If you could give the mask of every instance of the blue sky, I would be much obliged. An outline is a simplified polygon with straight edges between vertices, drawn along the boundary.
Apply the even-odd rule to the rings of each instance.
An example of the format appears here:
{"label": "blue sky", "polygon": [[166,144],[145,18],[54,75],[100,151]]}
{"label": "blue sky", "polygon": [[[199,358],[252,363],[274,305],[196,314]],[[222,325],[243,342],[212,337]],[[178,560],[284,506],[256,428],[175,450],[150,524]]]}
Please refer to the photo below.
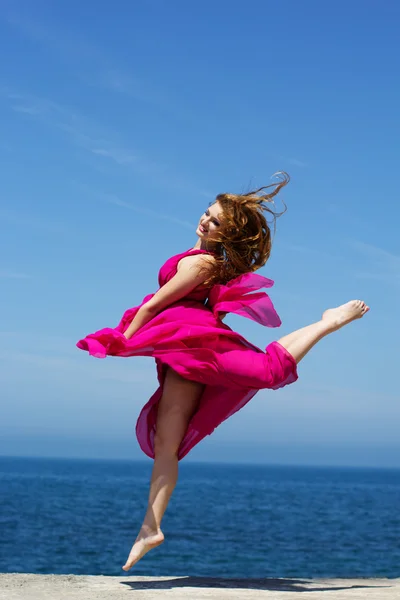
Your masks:
{"label": "blue sky", "polygon": [[283,322],[281,330],[272,330],[232,315],[225,322],[262,348],[292,330],[319,319],[323,310],[354,298],[365,299],[372,309],[364,319],[322,341],[299,365],[300,382],[277,392],[264,390],[190,454],[187,460],[227,460],[278,463],[400,466],[398,362],[400,267],[398,162],[399,158],[399,5],[395,2],[336,2],[204,1],[200,3],[161,0],[53,3],[39,0],[30,2],[3,2],[0,11],[0,51],[4,59],[0,79],[0,155],[2,167],[0,206],[1,401],[0,454],[142,458],[133,433],[138,412],[156,388],[155,363],[147,358],[95,360],[74,347],[77,340],[100,327],[115,326],[126,308],[139,304],[147,293],[156,291],[158,270],[167,257],[195,246],[197,219],[216,194],[226,191],[238,192],[270,183],[273,172],[286,169],[293,179],[282,195],[289,211],[278,221],[272,256],[260,273],[276,281],[270,294]]}

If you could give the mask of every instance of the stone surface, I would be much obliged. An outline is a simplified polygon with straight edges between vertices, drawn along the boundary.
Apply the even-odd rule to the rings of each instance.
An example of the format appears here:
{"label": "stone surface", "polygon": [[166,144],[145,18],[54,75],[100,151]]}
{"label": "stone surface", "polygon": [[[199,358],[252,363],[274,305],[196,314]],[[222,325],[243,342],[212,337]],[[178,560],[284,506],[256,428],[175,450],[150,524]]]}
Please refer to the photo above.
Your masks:
{"label": "stone surface", "polygon": [[323,596],[330,600],[369,600],[400,600],[400,579],[228,579],[191,577],[90,576],[61,575],[0,574],[0,600],[119,600],[124,598],[134,600],[159,600],[163,599],[186,600],[257,600],[261,599],[272,600],[305,600],[309,599],[318,600]]}

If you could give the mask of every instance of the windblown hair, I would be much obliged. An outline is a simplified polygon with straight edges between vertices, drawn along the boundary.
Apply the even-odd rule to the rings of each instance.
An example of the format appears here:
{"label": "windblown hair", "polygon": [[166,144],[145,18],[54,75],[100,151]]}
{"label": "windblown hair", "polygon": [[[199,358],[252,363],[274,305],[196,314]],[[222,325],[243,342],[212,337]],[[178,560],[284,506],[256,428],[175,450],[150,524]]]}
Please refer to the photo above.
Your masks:
{"label": "windblown hair", "polygon": [[[216,259],[210,270],[209,260],[206,267],[200,267],[200,270],[207,269],[209,275],[202,285],[210,287],[217,283],[225,284],[230,280],[242,274],[255,271],[265,265],[270,256],[272,244],[272,240],[270,224],[263,213],[265,212],[272,216],[273,232],[275,233],[276,219],[286,212],[286,206],[283,201],[284,211],[276,212],[263,203],[274,204],[274,198],[279,192],[291,179],[286,172],[282,171],[274,174],[278,178],[277,182],[243,194],[237,194],[224,193],[217,195],[215,200],[221,205],[223,214],[223,223],[218,231],[213,232],[212,242],[217,244]],[[271,188],[271,192],[265,192]]]}

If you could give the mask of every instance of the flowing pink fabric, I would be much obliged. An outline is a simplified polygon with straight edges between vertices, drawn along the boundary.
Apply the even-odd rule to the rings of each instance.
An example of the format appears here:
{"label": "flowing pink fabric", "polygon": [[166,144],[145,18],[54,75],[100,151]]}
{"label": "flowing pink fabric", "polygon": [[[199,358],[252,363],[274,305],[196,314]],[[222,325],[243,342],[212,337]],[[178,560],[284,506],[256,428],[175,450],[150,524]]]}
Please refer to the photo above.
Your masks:
{"label": "flowing pink fabric", "polygon": [[[127,310],[116,328],[105,328],[87,336],[77,343],[78,348],[86,350],[94,357],[104,358],[108,355],[121,357],[148,356],[155,357],[159,387],[141,410],[136,427],[136,432],[139,444],[144,453],[154,459],[154,437],[156,429],[157,407],[162,394],[167,365],[182,376],[205,385],[196,413],[192,417],[178,454],[180,460],[202,439],[210,434],[218,425],[240,409],[262,388],[278,389],[297,380],[296,360],[277,342],[273,342],[263,351],[221,321],[218,315],[222,312],[239,314],[268,327],[277,327],[282,323],[266,292],[248,293],[273,286],[273,281],[254,273],[246,273],[230,281],[225,285],[215,285],[211,289],[200,285],[184,298],[170,305],[145,324],[128,341],[123,335],[140,307],[151,299],[154,294],[147,295],[139,306]],[[176,274],[179,261],[189,254],[206,253],[202,250],[189,250],[168,259],[159,271],[158,281],[160,288]]]}

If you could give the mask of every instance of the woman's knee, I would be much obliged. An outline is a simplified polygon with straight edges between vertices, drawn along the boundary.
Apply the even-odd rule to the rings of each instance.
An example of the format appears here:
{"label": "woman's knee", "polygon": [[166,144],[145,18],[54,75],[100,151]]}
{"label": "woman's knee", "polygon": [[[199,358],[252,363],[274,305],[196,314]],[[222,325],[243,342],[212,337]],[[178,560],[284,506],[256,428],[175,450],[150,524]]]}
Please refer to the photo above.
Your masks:
{"label": "woman's knee", "polygon": [[154,453],[156,458],[162,456],[174,456],[178,454],[179,447],[183,438],[183,436],[176,437],[164,435],[164,434],[156,431],[154,438]]}

